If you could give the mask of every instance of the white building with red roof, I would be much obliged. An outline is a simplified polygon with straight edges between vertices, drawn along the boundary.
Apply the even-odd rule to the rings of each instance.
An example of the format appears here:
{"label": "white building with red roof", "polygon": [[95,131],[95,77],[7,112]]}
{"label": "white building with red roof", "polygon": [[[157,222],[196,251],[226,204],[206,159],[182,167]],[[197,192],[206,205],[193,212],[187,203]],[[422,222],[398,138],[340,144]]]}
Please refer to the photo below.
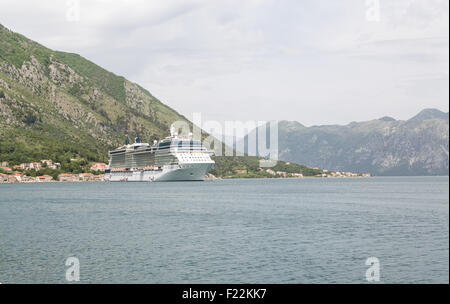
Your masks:
{"label": "white building with red roof", "polygon": [[107,164],[103,163],[92,163],[90,169],[92,171],[105,171],[107,168]]}

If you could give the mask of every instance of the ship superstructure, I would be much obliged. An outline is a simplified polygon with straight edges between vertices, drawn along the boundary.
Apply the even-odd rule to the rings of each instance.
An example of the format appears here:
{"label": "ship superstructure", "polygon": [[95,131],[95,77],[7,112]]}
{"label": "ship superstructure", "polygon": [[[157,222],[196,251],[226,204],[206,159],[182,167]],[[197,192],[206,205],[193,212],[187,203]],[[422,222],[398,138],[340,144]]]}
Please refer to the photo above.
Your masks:
{"label": "ship superstructure", "polygon": [[208,171],[212,168],[215,162],[211,158],[212,153],[205,148],[199,140],[194,140],[191,134],[185,137],[179,136],[175,133],[171,131],[172,135],[159,141],[155,141],[153,145],[146,143],[141,143],[139,137],[135,138],[135,143],[129,145],[128,138],[125,145],[109,152],[110,159],[108,168],[105,173],[105,180],[110,181],[199,181],[203,180]]}

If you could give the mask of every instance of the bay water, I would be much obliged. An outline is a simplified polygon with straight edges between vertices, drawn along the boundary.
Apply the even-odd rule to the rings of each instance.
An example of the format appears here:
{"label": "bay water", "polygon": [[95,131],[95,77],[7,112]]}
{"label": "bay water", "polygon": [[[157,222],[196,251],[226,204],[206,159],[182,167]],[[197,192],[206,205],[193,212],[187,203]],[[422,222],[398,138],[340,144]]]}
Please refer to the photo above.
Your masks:
{"label": "bay water", "polygon": [[366,283],[367,259],[373,257],[378,258],[380,269],[380,283],[449,283],[449,177],[376,177],[335,179],[317,178],[291,179],[248,179],[195,182],[143,183],[58,183],[0,184],[0,283],[66,283],[66,258],[75,257],[80,261],[80,283]]}

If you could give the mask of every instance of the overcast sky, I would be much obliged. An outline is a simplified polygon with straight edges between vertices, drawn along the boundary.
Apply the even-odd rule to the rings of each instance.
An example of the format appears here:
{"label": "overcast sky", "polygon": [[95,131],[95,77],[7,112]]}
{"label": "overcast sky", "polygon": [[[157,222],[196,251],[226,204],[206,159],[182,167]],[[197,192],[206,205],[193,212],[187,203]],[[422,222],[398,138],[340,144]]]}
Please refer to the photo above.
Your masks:
{"label": "overcast sky", "polygon": [[[327,124],[340,124],[377,118],[387,115],[406,120],[424,108],[434,107],[447,112],[449,95],[449,0],[281,0],[157,0],[52,0],[0,0],[0,24],[54,49],[78,53],[105,68],[140,84],[165,103],[190,118],[193,112],[201,112],[204,120],[296,120],[306,125]],[[77,2],[80,9],[77,15]]]}

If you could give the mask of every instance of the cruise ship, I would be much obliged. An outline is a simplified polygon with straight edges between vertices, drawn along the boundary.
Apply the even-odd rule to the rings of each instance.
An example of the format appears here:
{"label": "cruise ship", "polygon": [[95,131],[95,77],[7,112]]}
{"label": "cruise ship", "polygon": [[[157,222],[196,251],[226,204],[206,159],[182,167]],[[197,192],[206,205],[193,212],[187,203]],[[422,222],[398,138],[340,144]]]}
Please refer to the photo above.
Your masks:
{"label": "cruise ship", "polygon": [[205,148],[199,140],[192,139],[192,133],[187,137],[180,137],[171,130],[171,136],[155,142],[151,145],[147,143],[142,143],[139,137],[135,138],[135,143],[131,144],[126,140],[125,145],[109,152],[110,159],[108,167],[105,173],[105,180],[113,182],[118,181],[144,181],[148,182],[155,181],[200,181],[204,180],[205,176],[213,167],[215,162],[209,157],[214,154]]}

